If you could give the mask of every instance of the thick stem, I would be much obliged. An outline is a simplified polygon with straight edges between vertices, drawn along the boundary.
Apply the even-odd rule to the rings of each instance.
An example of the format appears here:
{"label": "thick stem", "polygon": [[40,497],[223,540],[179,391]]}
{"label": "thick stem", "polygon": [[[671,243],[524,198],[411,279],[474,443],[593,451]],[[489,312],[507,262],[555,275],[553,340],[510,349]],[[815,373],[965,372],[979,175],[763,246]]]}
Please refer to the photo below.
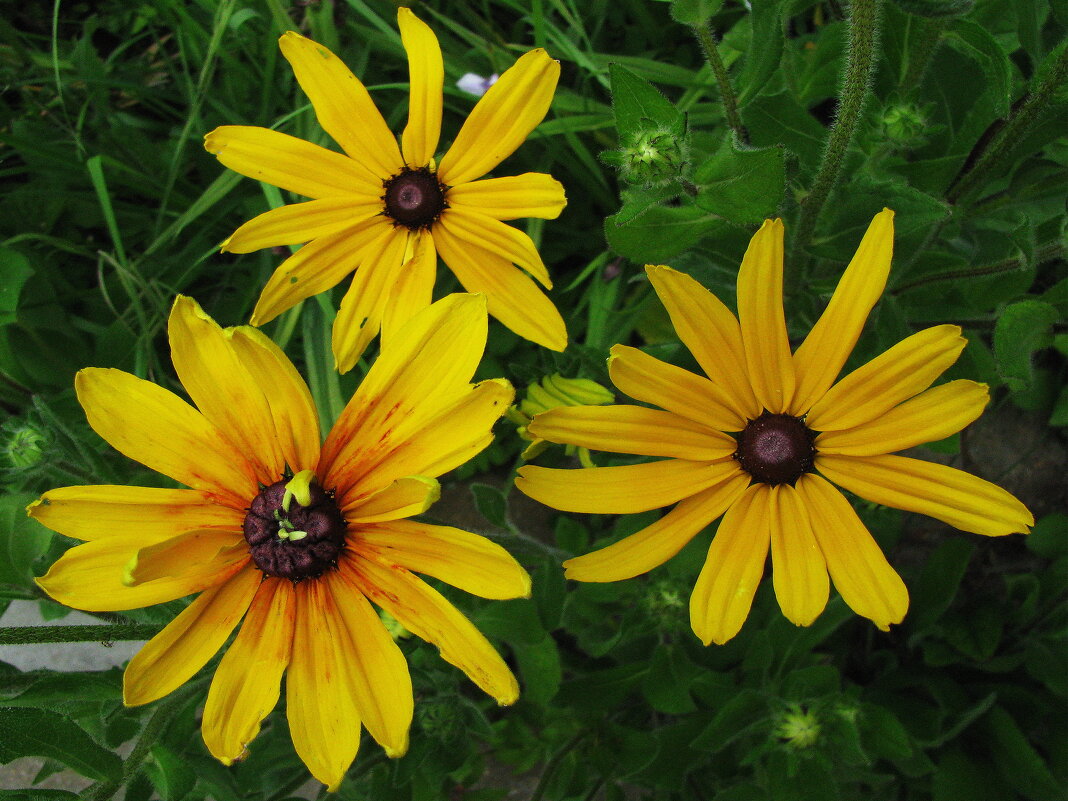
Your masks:
{"label": "thick stem", "polygon": [[[990,264],[946,272],[922,277],[894,288],[891,294],[898,294],[904,291],[928,284],[950,280],[956,280],[1000,274],[1022,269],[1028,264],[1025,259],[1017,257]],[[1065,251],[1064,247],[1058,240],[1041,246],[1037,249],[1034,257],[1037,265],[1050,261],[1063,255]]]}
{"label": "thick stem", "polygon": [[748,144],[748,133],[742,122],[738,111],[736,97],[730,82],[727,70],[720,56],[710,25],[706,24],[692,27],[693,31],[715,76],[721,95],[728,124],[741,144]]}
{"label": "thick stem", "polygon": [[128,640],[147,640],[159,633],[160,627],[152,625],[134,624],[121,624],[100,626],[90,625],[46,626],[31,626],[0,628],[0,645],[13,644],[30,644],[80,642],[110,642]]}
{"label": "thick stem", "polygon": [[153,713],[129,755],[123,762],[121,779],[117,780],[103,781],[86,788],[82,797],[87,801],[105,801],[114,797],[120,788],[132,780],[144,761],[149,751],[162,733],[179,703],[184,700],[184,695],[177,695],[160,704]]}

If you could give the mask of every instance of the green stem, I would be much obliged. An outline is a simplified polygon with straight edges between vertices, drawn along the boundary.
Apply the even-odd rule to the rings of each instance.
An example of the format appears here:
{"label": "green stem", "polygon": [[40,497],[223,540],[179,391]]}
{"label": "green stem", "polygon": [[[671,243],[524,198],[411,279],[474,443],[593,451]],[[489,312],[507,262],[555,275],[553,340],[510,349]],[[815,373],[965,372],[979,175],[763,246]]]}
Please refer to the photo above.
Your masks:
{"label": "green stem", "polygon": [[148,640],[160,632],[160,626],[138,624],[121,624],[117,625],[100,625],[28,626],[0,628],[0,645],[82,642],[108,642],[128,640]]}
{"label": "green stem", "polygon": [[129,755],[123,762],[121,779],[98,782],[85,790],[82,798],[86,801],[105,801],[114,797],[120,788],[132,780],[147,756],[149,751],[161,734],[172,717],[176,707],[185,699],[184,694],[179,694],[160,704],[153,713]]}
{"label": "green stem", "polygon": [[[895,295],[916,287],[938,282],[993,275],[1015,271],[1024,268],[1027,263],[1026,259],[1019,257],[1015,257],[992,264],[957,270],[922,277],[894,288],[891,294]],[[1035,253],[1035,263],[1040,264],[1050,261],[1063,255],[1066,249],[1060,242],[1054,241],[1039,247]]]}
{"label": "green stem", "polygon": [[808,195],[802,201],[800,218],[792,249],[799,254],[804,252],[812,238],[821,210],[840,176],[844,157],[853,139],[869,90],[877,61],[876,56],[880,8],[879,0],[852,0],[849,19],[849,45],[837,115],[828,136],[821,163]]}
{"label": "green stem", "polygon": [[909,20],[919,26],[917,41],[912,58],[909,59],[906,72],[900,83],[901,92],[906,95],[918,87],[930,64],[936,50],[941,41],[941,34],[946,25],[946,18],[927,18],[910,16]]}
{"label": "green stem", "polygon": [[711,30],[711,24],[692,27],[693,31],[715,76],[721,96],[728,124],[734,133],[738,141],[743,144],[748,144],[748,133],[741,120],[738,110],[736,96],[734,92],[725,66],[719,54],[715,39]]}
{"label": "green stem", "polygon": [[528,801],[541,801],[550,780],[564,758],[570,753],[589,735],[589,731],[581,730],[557,750],[547,762],[539,778],[538,783]]}

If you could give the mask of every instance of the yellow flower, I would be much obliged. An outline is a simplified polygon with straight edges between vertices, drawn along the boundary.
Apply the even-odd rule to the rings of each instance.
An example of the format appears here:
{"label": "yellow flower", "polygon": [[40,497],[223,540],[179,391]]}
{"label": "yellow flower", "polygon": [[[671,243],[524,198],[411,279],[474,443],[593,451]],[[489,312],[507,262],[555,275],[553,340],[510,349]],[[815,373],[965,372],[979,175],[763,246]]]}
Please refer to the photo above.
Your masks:
{"label": "yellow flower", "polygon": [[482,297],[454,294],[417,313],[382,352],[322,445],[315,408],[308,387],[281,350],[253,327],[222,329],[189,298],[178,297],[168,321],[172,361],[196,408],[164,389],[120,370],[88,368],[77,375],[76,389],[91,426],[118,451],[190,489],[81,485],[48,491],[28,509],[31,516],[60,533],[86,542],[66,552],[38,582],[51,597],[70,606],[93,611],[122,611],[200,594],[131,660],[124,674],[124,702],[143,705],[168,694],[196,675],[244,621],[214,674],[204,709],[202,733],[210,753],[227,764],[242,758],[278,698],[284,671],[290,732],[297,752],[315,777],[335,790],[356,754],[362,724],[391,757],[405,754],[413,711],[412,686],[405,659],[370,602],[418,636],[437,645],[444,657],[503,705],[517,699],[517,681],[491,645],[461,613],[414,573],[422,573],[486,598],[529,596],[530,577],[501,547],[466,531],[404,519],[425,511],[440,495],[435,477],[461,464],[491,443],[491,427],[512,400],[512,387],[502,379],[468,383],[483,353],[488,325]]}
{"label": "yellow flower", "polygon": [[928,388],[957,359],[965,344],[956,325],[940,325],[916,333],[834,383],[885,285],[892,255],[893,212],[885,210],[875,217],[823,314],[796,352],[791,355],[782,306],[783,225],[770,220],[754,235],[738,273],[738,317],[693,278],[661,265],[646,270],[680,337],[708,377],[699,376],[629,347],[614,345],[609,363],[611,379],[623,393],[664,410],[628,405],[555,409],[537,417],[528,428],[536,437],[608,451],[667,458],[643,464],[570,470],[523,467],[515,484],[529,496],[561,510],[591,513],[634,513],[678,503],[656,523],[606,548],[565,562],[567,578],[605,583],[640,575],[670,559],[701,529],[723,516],[690,599],[690,625],[705,644],[732,639],[746,619],[770,548],[776,597],[785,616],[797,625],[810,625],[827,604],[830,578],[848,606],[884,630],[903,619],[908,605],[908,591],[844,496],[829,481],[873,502],[934,517],[963,530],[993,536],[1027,531],[1034,517],[1014,496],[990,483],[951,467],[890,454],[955,433],[978,417],[988,400],[987,386],[963,379]]}
{"label": "yellow flower", "polygon": [[518,148],[547,112],[559,77],[559,64],[539,48],[523,55],[480,99],[439,164],[435,162],[442,117],[443,61],[434,33],[407,8],[398,9],[398,22],[410,69],[409,117],[399,145],[362,84],[330,50],[290,30],[280,38],[280,48],[313,106],[320,124],[345,152],[341,154],[271,129],[224,125],[205,136],[205,147],[231,170],[313,199],[269,211],[242,225],[224,244],[223,249],[241,254],[267,247],[308,243],[279,266],[261,294],[250,322],[260,326],[306,298],[329,289],[356,271],[333,326],[333,350],[338,370],[348,372],[380,329],[386,341],[418,310],[431,302],[438,254],[467,291],[486,294],[490,314],[522,337],[559,352],[567,346],[566,329],[558,310],[523,270],[548,289],[552,281],[530,237],[502,221],[525,217],[556,218],[566,204],[563,186],[548,174],[534,173],[477,181]]}
{"label": "yellow flower", "polygon": [[[536,458],[548,446],[548,442],[529,433],[528,426],[534,416],[547,410],[561,406],[600,405],[612,403],[615,398],[613,393],[592,380],[580,378],[569,379],[554,373],[528,385],[525,398],[507,411],[508,418],[518,426],[517,431],[520,437],[532,442],[520,456],[525,460]],[[586,467],[593,467],[588,449],[568,445],[565,452],[569,456],[577,455],[581,464]]]}

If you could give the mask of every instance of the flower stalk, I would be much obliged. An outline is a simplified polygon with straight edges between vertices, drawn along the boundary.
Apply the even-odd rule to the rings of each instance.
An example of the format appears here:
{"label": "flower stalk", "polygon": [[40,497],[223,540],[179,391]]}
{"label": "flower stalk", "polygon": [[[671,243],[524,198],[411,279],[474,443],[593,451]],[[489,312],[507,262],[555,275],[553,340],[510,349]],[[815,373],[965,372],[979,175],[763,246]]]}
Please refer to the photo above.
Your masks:
{"label": "flower stalk", "polygon": [[147,640],[159,633],[161,627],[147,624],[119,624],[115,625],[72,625],[50,626],[25,626],[0,628],[0,645],[90,642],[107,642],[137,640]]}
{"label": "flower stalk", "polygon": [[719,54],[717,45],[709,23],[702,25],[695,25],[692,29],[705,55],[707,61],[716,79],[720,92],[728,124],[741,144],[748,144],[748,133],[739,115],[736,96],[732,87],[727,70]]}

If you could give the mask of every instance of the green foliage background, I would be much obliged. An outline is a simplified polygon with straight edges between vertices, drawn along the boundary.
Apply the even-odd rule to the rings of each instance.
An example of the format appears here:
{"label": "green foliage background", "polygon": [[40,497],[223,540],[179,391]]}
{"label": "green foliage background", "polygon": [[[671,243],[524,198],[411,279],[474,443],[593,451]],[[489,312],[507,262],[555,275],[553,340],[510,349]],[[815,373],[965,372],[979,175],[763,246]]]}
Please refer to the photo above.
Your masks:
{"label": "green foliage background", "polygon": [[[1031,0],[812,0],[632,0],[443,0],[413,6],[441,38],[446,68],[445,144],[475,102],[454,85],[463,72],[500,73],[522,52],[539,45],[562,62],[562,80],[548,118],[499,173],[550,172],[566,185],[570,204],[558,221],[522,221],[549,265],[573,343],[562,356],[531,346],[495,324],[480,377],[508,376],[519,388],[551,372],[608,382],[603,359],[614,342],[640,345],[661,358],[690,366],[640,268],[653,261],[689,271],[729,304],[747,239],[765,216],[783,216],[787,229],[787,321],[797,342],[816,319],[872,216],[886,205],[898,212],[894,271],[850,364],[861,363],[918,328],[947,321],[965,326],[969,347],[950,375],[988,382],[995,400],[981,423],[926,453],[1001,483],[1028,502],[1039,522],[1031,536],[990,541],[860,502],[859,511],[911,588],[911,613],[887,635],[851,614],[837,597],[810,629],[783,620],[766,580],[741,635],[723,647],[702,648],[688,627],[686,602],[712,531],[646,577],[609,585],[565,584],[559,561],[630,534],[656,517],[555,516],[505,490],[524,444],[505,420],[491,449],[452,478],[452,497],[469,500],[475,523],[515,552],[535,577],[533,599],[500,603],[449,594],[498,645],[518,672],[524,695],[512,709],[497,709],[423,643],[403,640],[418,697],[410,754],[392,763],[368,740],[337,796],[380,801],[490,801],[517,792],[534,799],[778,801],[845,799],[1065,799],[1068,776],[1064,426],[1068,425],[1065,235],[1068,3]],[[154,484],[162,479],[111,451],[89,429],[71,391],[73,372],[86,365],[119,367],[179,391],[161,333],[174,293],[192,294],[223,326],[243,323],[282,253],[219,254],[216,246],[242,222],[288,198],[225,170],[200,145],[202,134],[223,123],[264,125],[328,145],[275,42],[281,31],[295,28],[334,49],[367,84],[394,131],[406,120],[407,74],[392,4],[378,0],[78,2],[11,4],[0,20],[0,459],[0,612],[13,600],[41,600],[33,580],[72,543],[25,518],[21,507],[49,487],[79,483]],[[18,670],[0,662],[0,764],[28,755],[44,758],[38,780],[66,767],[94,782],[80,797],[183,800],[285,799],[308,780],[277,709],[244,762],[230,770],[210,759],[195,729],[211,668],[170,698],[144,709],[122,708],[119,670],[82,674]],[[333,374],[328,331],[337,300],[321,295],[266,326],[307,375],[327,425],[360,377]],[[142,638],[174,616],[177,603],[102,619]],[[784,736],[783,724],[801,715],[820,727],[807,747]],[[7,789],[0,799],[65,799],[75,792]],[[0,629],[0,643],[67,637]],[[538,461],[572,465],[557,448]],[[439,294],[459,288],[444,272]]]}

